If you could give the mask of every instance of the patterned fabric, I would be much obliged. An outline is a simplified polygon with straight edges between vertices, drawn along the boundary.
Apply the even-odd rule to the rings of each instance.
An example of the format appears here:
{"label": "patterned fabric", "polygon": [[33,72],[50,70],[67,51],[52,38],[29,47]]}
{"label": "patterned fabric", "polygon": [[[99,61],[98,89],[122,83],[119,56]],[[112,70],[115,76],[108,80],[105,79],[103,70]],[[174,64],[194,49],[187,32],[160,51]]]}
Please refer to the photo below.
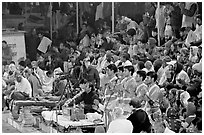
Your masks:
{"label": "patterned fabric", "polygon": [[167,116],[166,121],[168,122],[170,130],[171,130],[177,133],[179,132],[181,126],[181,122],[178,120],[179,116],[178,113],[175,108],[169,108],[167,111]]}

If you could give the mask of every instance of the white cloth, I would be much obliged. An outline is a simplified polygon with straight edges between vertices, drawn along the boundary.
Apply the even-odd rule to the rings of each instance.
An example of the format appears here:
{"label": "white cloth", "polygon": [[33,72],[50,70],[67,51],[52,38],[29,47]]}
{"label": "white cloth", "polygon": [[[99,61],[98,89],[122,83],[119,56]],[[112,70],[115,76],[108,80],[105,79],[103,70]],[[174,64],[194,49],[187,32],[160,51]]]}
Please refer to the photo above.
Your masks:
{"label": "white cloth", "polygon": [[104,56],[99,58],[98,61],[96,69],[97,69],[99,73],[100,73],[105,66],[106,60],[106,55],[104,55]]}
{"label": "white cloth", "polygon": [[54,69],[54,77],[55,79],[59,77],[60,77],[60,75],[56,75],[63,72],[59,66],[58,68]]}
{"label": "white cloth", "polygon": [[36,68],[38,69],[34,69],[34,74],[37,76],[41,83],[43,83],[44,77],[45,79],[45,74],[43,70],[38,67]]}
{"label": "white cloth", "polygon": [[115,63],[116,66],[118,67],[118,66],[121,61],[119,60],[118,59]]}
{"label": "white cloth", "polygon": [[153,73],[154,71],[154,67],[152,65],[151,69],[148,70],[147,68],[143,68],[142,71],[145,71],[147,73],[152,71]]}
{"label": "white cloth", "polygon": [[171,130],[167,127],[166,127],[164,131],[164,133],[175,133],[175,132]]}
{"label": "white cloth", "polygon": [[192,69],[197,71],[201,73],[202,73],[202,58],[199,63],[194,64],[192,67]]}
{"label": "white cloth", "polygon": [[5,81],[2,79],[2,87],[3,89],[6,88],[7,85]]}
{"label": "white cloth", "polygon": [[196,36],[196,41],[200,40],[201,38],[202,40],[202,25],[199,26],[197,23],[196,27],[196,31],[195,29],[194,33]]}
{"label": "white cloth", "polygon": [[37,49],[42,52],[45,53],[46,53],[47,50],[49,45],[51,45],[52,41],[48,38],[47,37],[43,37],[43,38],[40,43]]}
{"label": "white cloth", "polygon": [[28,97],[32,97],[32,90],[31,86],[29,82],[26,78],[22,77],[22,79],[20,83],[17,82],[16,87],[16,91],[24,92],[30,96]]}
{"label": "white cloth", "polygon": [[131,66],[132,64],[128,59],[126,62],[122,63],[122,66],[125,66],[123,67],[127,66]]}
{"label": "white cloth", "polygon": [[185,45],[186,43],[187,47],[190,47],[190,43],[193,42],[195,42],[197,38],[196,33],[195,35],[194,31],[190,30],[185,41]]}
{"label": "white cloth", "polygon": [[42,84],[42,90],[45,92],[51,92],[53,87],[54,77],[51,77],[51,78],[46,75],[46,71],[47,72],[46,70],[45,74]]}
{"label": "white cloth", "polygon": [[[196,63],[198,59],[197,53],[198,55],[198,50],[199,50],[197,46],[191,46],[190,48],[190,52],[189,61],[194,62],[192,63]],[[193,55],[192,53],[193,51]]]}
{"label": "white cloth", "polygon": [[159,28],[159,32],[161,37],[163,37],[165,25],[165,6],[161,6],[163,7],[157,7],[156,11],[155,12],[156,26],[156,28]]}
{"label": "white cloth", "polygon": [[185,83],[189,83],[190,81],[190,79],[187,73],[183,70],[177,75],[176,80],[176,84],[181,85],[177,80],[180,79],[185,81]]}
{"label": "white cloth", "polygon": [[124,118],[125,119],[116,119],[111,122],[108,129],[107,133],[132,133],[133,129],[133,127],[132,123],[128,120]]}
{"label": "white cloth", "polygon": [[190,94],[186,91],[182,92],[180,95],[180,99],[183,103],[186,108],[188,104],[188,99],[190,98]]}
{"label": "white cloth", "polygon": [[103,19],[103,1],[101,4],[97,6],[96,11],[95,17],[95,21],[99,20],[100,18]]}
{"label": "white cloth", "polygon": [[90,43],[90,40],[87,34],[86,34],[80,42],[80,46],[84,48],[84,47],[88,47]]}

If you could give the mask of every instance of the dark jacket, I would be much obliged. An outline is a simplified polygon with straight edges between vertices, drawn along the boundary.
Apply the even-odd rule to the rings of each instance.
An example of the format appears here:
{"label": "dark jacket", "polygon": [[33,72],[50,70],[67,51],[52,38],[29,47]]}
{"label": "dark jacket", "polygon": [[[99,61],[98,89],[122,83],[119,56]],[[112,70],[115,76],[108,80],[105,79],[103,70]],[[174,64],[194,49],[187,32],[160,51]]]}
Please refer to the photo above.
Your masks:
{"label": "dark jacket", "polygon": [[182,17],[181,10],[179,6],[172,5],[174,9],[170,14],[170,22],[171,26],[180,27],[181,27],[182,23]]}
{"label": "dark jacket", "polygon": [[98,95],[93,91],[92,91],[88,93],[84,92],[81,96],[76,99],[75,103],[78,104],[83,101],[85,105],[84,112],[87,113],[93,113],[94,111],[92,108],[93,103],[94,105],[93,101],[94,103],[94,99],[98,99]]}
{"label": "dark jacket", "polygon": [[144,132],[150,133],[151,131],[151,125],[148,115],[144,110],[140,109],[138,110],[134,110],[133,112],[127,119],[131,121],[133,126],[133,133],[140,133],[142,131],[146,131]]}

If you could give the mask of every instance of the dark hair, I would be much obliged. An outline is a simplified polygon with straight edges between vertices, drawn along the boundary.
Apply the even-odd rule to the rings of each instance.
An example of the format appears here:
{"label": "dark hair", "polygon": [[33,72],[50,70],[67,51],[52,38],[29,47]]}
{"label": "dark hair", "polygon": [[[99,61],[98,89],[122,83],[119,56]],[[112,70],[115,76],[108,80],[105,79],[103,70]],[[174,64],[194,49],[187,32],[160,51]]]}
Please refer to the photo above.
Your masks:
{"label": "dark hair", "polygon": [[134,71],[134,67],[132,66],[125,66],[124,68],[128,70],[130,73],[131,71],[131,75],[133,75]]}
{"label": "dark hair", "polygon": [[118,69],[120,71],[124,72],[124,67],[123,66],[119,66]]}
{"label": "dark hair", "polygon": [[136,30],[132,28],[127,31],[127,35],[133,36],[136,35]]}
{"label": "dark hair", "polygon": [[129,60],[129,54],[128,53],[124,53],[123,55],[122,53],[122,57],[126,59],[127,60]]}
{"label": "dark hair", "polygon": [[144,81],[146,77],[146,72],[144,71],[137,71],[137,73],[141,78],[142,76],[142,81]]}
{"label": "dark hair", "polygon": [[151,71],[147,73],[146,76],[148,76],[154,79],[154,83],[157,79],[157,74],[155,72]]}
{"label": "dark hair", "polygon": [[10,64],[14,64],[15,66],[15,62],[13,61],[11,61]]}
{"label": "dark hair", "polygon": [[26,67],[26,62],[24,61],[20,61],[19,64],[21,66]]}
{"label": "dark hair", "polygon": [[114,71],[115,74],[117,72],[117,68],[115,64],[111,64],[107,66],[107,68]]}
{"label": "dark hair", "polygon": [[138,64],[138,65],[139,70],[143,70],[141,69],[145,68],[144,63],[143,61],[139,61]]}
{"label": "dark hair", "polygon": [[186,29],[186,27],[183,27],[179,29],[180,32],[184,32]]}
{"label": "dark hair", "polygon": [[154,32],[158,32],[157,28],[153,28],[152,31]]}
{"label": "dark hair", "polygon": [[131,57],[135,60],[139,60],[139,56],[138,55],[134,55]]}
{"label": "dark hair", "polygon": [[4,40],[1,42],[6,44],[8,43]]}
{"label": "dark hair", "polygon": [[202,119],[198,117],[196,117],[192,122],[192,123],[195,127],[196,125],[198,130],[202,130]]}

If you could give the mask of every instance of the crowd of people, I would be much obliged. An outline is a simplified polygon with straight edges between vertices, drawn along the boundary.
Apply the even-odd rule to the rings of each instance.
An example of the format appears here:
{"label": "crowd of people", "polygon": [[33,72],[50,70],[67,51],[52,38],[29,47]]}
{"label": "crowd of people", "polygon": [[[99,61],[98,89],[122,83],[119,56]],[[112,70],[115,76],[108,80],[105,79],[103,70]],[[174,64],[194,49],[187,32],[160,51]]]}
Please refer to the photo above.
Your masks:
{"label": "crowd of people", "polygon": [[[91,26],[84,21],[82,29],[77,37],[68,41],[62,41],[55,45],[49,45],[46,53],[41,52],[33,47],[36,58],[22,60],[17,63],[12,61],[8,63],[3,60],[2,68],[3,72],[2,86],[3,100],[2,110],[7,106],[10,110],[9,102],[12,100],[25,100],[41,96],[52,95],[59,96],[63,95],[66,97],[65,104],[70,105],[70,98],[79,92],[83,93],[75,98],[74,103],[84,108],[85,113],[98,113],[106,116],[106,131],[101,127],[97,127],[95,132],[104,132],[113,133],[117,132],[126,133],[136,133],[145,132],[150,133],[154,132],[161,133],[198,133],[202,132],[202,90],[201,86],[202,80],[202,15],[197,13],[198,8],[197,3],[192,2],[180,3],[175,2],[162,5],[155,10],[155,16],[150,16],[147,12],[143,16],[143,22],[138,23],[127,17],[117,17],[116,33],[111,33],[111,27],[104,22],[98,26],[97,31],[92,31]],[[36,32],[32,39],[38,38]],[[43,33],[38,33],[42,40]],[[3,41],[4,46],[6,46],[6,41]],[[68,89],[66,96],[65,93],[65,89]]]}

